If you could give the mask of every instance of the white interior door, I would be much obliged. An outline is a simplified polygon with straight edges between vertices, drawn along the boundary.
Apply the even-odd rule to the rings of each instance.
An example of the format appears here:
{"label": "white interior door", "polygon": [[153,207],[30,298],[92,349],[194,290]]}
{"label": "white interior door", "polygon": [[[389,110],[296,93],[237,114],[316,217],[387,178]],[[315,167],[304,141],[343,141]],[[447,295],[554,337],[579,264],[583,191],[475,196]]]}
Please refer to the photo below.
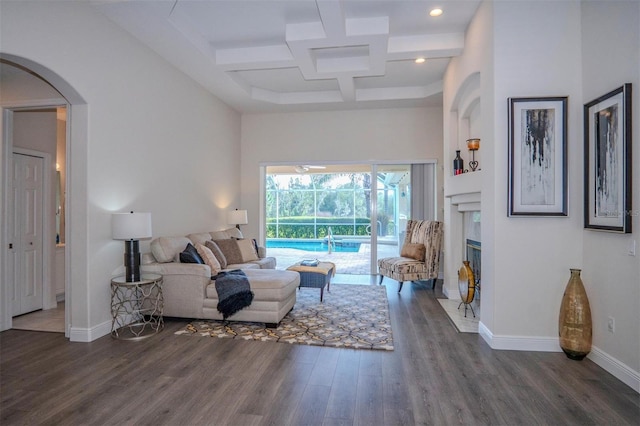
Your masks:
{"label": "white interior door", "polygon": [[10,260],[9,264],[12,295],[12,315],[15,316],[43,308],[43,238],[44,158],[13,153],[12,196],[13,205],[9,213],[9,228],[11,235],[9,243]]}

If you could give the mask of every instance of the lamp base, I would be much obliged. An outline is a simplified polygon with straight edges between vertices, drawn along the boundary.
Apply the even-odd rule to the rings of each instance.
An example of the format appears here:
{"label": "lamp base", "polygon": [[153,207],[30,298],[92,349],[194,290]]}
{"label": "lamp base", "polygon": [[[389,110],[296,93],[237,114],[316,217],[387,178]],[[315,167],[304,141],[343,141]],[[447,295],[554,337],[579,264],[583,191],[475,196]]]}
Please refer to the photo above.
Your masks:
{"label": "lamp base", "polygon": [[125,278],[126,282],[136,282],[140,281],[140,263],[139,240],[125,240],[125,252],[124,256],[125,274]]}

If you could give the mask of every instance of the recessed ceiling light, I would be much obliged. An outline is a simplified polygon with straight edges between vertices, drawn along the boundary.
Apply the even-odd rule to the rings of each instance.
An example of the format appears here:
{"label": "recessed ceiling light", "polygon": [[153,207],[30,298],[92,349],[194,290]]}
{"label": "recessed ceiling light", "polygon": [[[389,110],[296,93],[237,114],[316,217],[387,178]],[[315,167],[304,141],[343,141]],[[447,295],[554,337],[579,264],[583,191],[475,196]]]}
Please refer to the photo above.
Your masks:
{"label": "recessed ceiling light", "polygon": [[425,62],[426,60],[425,58],[419,57],[420,58],[416,58],[415,61],[416,64],[421,64]]}
{"label": "recessed ceiling light", "polygon": [[437,17],[443,14],[443,10],[439,8],[434,8],[429,12],[430,16],[435,17]]}

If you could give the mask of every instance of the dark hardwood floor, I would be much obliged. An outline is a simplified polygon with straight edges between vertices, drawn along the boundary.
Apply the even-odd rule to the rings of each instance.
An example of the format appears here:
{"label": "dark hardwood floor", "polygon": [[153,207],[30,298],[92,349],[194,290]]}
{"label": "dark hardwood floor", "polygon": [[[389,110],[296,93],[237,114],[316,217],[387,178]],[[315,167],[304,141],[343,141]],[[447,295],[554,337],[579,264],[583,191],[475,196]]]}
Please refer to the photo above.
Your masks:
{"label": "dark hardwood floor", "polygon": [[11,330],[0,333],[0,424],[91,425],[398,425],[426,424],[443,425],[637,425],[640,420],[640,395],[590,361],[571,361],[561,353],[494,351],[476,334],[458,334],[435,298],[441,297],[441,285],[406,284],[399,296],[396,283],[387,283],[395,348],[394,352],[327,348],[277,343],[177,336],[172,333],[186,322],[168,319],[164,332],[141,342],[117,341],[107,336],[90,343],[69,343],[62,334]]}

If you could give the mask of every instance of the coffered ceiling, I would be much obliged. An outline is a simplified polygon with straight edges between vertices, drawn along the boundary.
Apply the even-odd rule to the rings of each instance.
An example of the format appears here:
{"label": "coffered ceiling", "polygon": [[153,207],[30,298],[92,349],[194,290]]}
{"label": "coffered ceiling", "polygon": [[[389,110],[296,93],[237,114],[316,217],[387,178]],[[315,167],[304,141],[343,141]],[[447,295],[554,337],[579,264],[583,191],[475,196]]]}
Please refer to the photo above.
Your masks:
{"label": "coffered ceiling", "polygon": [[[464,33],[481,0],[286,0],[282,1],[268,0],[97,0],[92,3],[104,14],[235,109],[242,112],[323,110],[441,105],[442,77],[450,58],[460,54],[464,47]],[[428,12],[437,6],[444,11],[440,17],[431,17]],[[417,64],[416,58],[426,58],[425,63]]]}

